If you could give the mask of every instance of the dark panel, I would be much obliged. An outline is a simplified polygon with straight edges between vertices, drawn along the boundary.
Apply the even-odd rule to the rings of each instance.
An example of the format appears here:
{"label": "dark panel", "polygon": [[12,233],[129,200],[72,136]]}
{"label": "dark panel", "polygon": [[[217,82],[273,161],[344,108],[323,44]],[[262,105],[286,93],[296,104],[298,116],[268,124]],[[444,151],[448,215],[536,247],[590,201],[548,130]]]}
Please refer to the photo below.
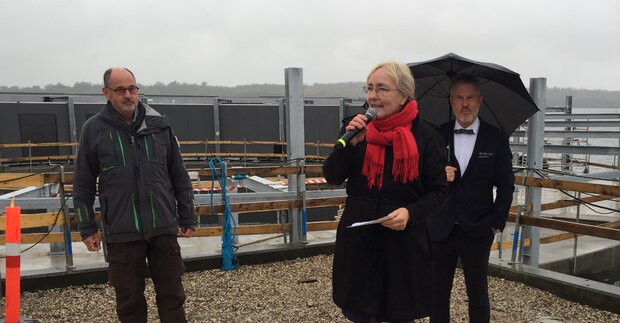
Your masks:
{"label": "dark panel", "polygon": [[[65,142],[70,140],[70,134],[67,110],[67,104],[64,102],[52,102],[48,103],[38,102],[30,102],[26,103],[18,102],[12,103],[4,103],[0,104],[0,117],[3,121],[3,125],[0,129],[0,138],[2,143],[11,144],[27,142],[28,137],[33,137],[29,134],[27,137],[23,137],[22,131],[29,131],[33,129],[21,129],[20,115],[54,115],[56,119],[56,128],[54,136],[44,138],[42,142],[51,142],[56,141]],[[9,158],[14,157],[28,157],[27,148],[24,152],[21,148],[6,148],[1,151],[3,157]],[[60,154],[67,155],[71,154],[71,147],[60,147]],[[41,152],[41,149],[37,149],[37,154],[48,155],[44,152]]]}
{"label": "dark panel", "polygon": [[357,114],[363,114],[365,113],[365,109],[363,107],[362,109],[363,103],[362,103],[358,105],[349,105],[345,106],[344,117],[345,118],[354,116]]}
{"label": "dark panel", "polygon": [[[270,103],[234,103],[221,105],[220,116],[220,139],[240,141],[247,140],[279,141],[279,124],[278,105]],[[15,103],[0,103],[0,117],[8,122],[0,129],[0,142],[5,143],[20,143],[19,114],[48,115],[53,113],[56,117],[57,136],[45,138],[48,143],[51,139],[61,142],[71,141],[66,102],[44,102]],[[214,140],[213,104],[150,104],[154,109],[168,117],[179,140],[183,141]],[[327,103],[313,104],[305,106],[305,128],[306,142],[332,143],[336,141],[340,125],[337,105]],[[76,134],[79,139],[83,124],[105,106],[103,102],[98,103],[75,103]],[[246,151],[264,153],[280,153],[280,147],[272,145],[248,145]],[[221,152],[244,152],[244,145],[221,145]],[[2,157],[22,157],[21,149],[2,149]],[[183,145],[183,152],[205,152],[205,144],[191,146]],[[364,111],[356,104],[346,108],[345,116]],[[326,155],[331,151],[331,147],[319,147],[320,155]],[[71,147],[60,147],[60,154],[71,154]],[[307,154],[316,154],[317,148],[310,145],[307,149]],[[211,143],[206,150],[212,152],[215,148]]]}
{"label": "dark panel", "polygon": [[213,139],[213,105],[183,104],[150,104],[150,106],[161,114],[168,117],[172,127],[179,140],[196,140]]}
{"label": "dark panel", "polygon": [[79,138],[83,124],[89,119],[100,111],[106,104],[86,103],[74,104],[76,127],[76,134],[78,142]]}
{"label": "dark panel", "polygon": [[[221,140],[226,140],[241,141],[245,140],[250,141],[254,140],[261,141],[279,141],[279,129],[278,106],[272,105],[248,105],[222,104],[220,107],[220,136]],[[246,148],[248,152],[265,153],[273,153],[275,148],[271,145],[256,145],[248,144]],[[221,152],[244,152],[244,145],[221,145]]]}
{"label": "dark panel", "polygon": [[[56,115],[54,114],[19,114],[20,135],[22,143],[29,143],[58,142]],[[59,147],[31,147],[31,156],[48,156],[59,155]],[[28,148],[22,148],[22,156],[29,156],[30,154]]]}
{"label": "dark panel", "polygon": [[[150,104],[150,106],[161,114],[168,117],[171,123],[172,128],[179,141],[193,141],[214,140],[213,117],[213,105],[183,104]],[[199,145],[182,145],[182,152],[187,153],[193,152],[198,153],[206,152],[204,144]]]}
{"label": "dark panel", "polygon": [[[338,112],[339,106],[324,106],[310,105],[305,107],[304,114],[305,143],[330,144],[335,144],[338,138],[340,123]],[[314,155],[318,154],[327,157],[332,150],[332,147],[325,147],[306,145],[306,149],[305,151],[307,155]]]}

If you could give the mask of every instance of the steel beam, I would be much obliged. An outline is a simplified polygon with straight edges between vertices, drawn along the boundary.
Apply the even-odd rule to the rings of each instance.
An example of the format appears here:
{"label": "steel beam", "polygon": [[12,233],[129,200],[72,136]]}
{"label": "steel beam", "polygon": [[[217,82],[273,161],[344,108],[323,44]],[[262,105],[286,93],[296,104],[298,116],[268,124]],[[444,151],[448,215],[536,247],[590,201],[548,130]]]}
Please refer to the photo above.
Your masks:
{"label": "steel beam", "polygon": [[[219,110],[220,102],[220,98],[214,98],[213,101],[213,120],[214,136],[214,140],[216,141],[220,141],[220,115]],[[218,142],[215,146],[215,151],[218,155],[221,151],[220,150],[220,145]]]}
{"label": "steel beam", "polygon": [[[540,111],[529,119],[528,128],[528,137],[527,156],[528,176],[533,177],[541,177],[534,170],[543,170],[544,141],[546,94],[546,78],[532,78],[530,81],[530,93],[532,98],[539,108]],[[523,263],[532,266],[537,267],[539,263],[539,246],[540,228],[533,226],[526,226],[524,230],[522,241],[529,239],[531,240],[530,246],[523,248]],[[526,189],[525,203],[526,207],[526,215],[534,217],[540,217],[542,196],[542,188],[528,186]]]}
{"label": "steel beam", "polygon": [[[286,121],[287,145],[287,162],[293,164],[303,166],[305,165],[305,143],[304,116],[303,79],[303,69],[299,68],[285,68],[285,75]],[[288,176],[288,189],[295,192],[298,198],[304,201],[302,208],[293,208],[289,209],[289,218],[291,225],[291,243],[306,242],[306,221],[305,198],[306,191],[305,184],[305,173],[299,174],[292,174]]]}

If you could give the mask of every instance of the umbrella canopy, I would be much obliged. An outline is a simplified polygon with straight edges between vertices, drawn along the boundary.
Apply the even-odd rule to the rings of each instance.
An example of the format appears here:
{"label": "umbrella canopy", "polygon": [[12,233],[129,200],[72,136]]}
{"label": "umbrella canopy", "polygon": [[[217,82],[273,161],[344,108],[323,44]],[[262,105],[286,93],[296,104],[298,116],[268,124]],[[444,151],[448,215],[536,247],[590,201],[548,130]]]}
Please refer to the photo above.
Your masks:
{"label": "umbrella canopy", "polygon": [[457,75],[471,75],[477,77],[481,84],[481,93],[484,99],[479,112],[480,118],[497,127],[504,130],[508,136],[526,120],[539,110],[523,84],[518,74],[504,67],[495,64],[475,61],[450,53],[441,57],[427,61],[408,64],[415,80],[416,92],[420,115],[429,122],[439,125],[449,121],[452,113],[449,100],[449,88],[451,78]]}

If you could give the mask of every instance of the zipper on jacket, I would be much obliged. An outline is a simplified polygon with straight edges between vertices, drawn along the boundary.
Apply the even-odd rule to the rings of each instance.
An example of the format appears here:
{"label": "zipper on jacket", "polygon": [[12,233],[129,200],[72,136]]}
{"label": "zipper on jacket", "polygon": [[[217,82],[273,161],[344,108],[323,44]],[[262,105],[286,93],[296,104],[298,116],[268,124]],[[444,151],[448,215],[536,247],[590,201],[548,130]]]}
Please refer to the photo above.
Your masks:
{"label": "zipper on jacket", "polygon": [[[117,130],[117,135],[119,142],[119,146],[120,148],[123,161],[123,165],[126,166],[126,163],[124,149],[121,136],[120,135],[118,131]],[[133,138],[132,136],[132,140],[133,142]]]}
{"label": "zipper on jacket", "polygon": [[136,208],[135,197],[134,193],[132,193],[132,204],[134,219],[134,224],[137,231],[140,232],[140,227],[137,210]]}
{"label": "zipper on jacket", "polygon": [[144,138],[145,148],[146,152],[147,162],[150,162],[150,158],[149,147],[147,139],[147,136],[142,137]]}
{"label": "zipper on jacket", "polygon": [[151,135],[152,139],[153,151],[153,157],[155,158],[159,156],[159,151],[155,148],[158,147],[157,141],[157,137],[154,132]]}
{"label": "zipper on jacket", "polygon": [[[83,206],[84,210],[84,215],[85,213],[86,220],[89,220],[90,216],[89,217],[89,213],[85,206]],[[78,209],[79,211],[79,208]]]}
{"label": "zipper on jacket", "polygon": [[152,213],[152,222],[154,230],[157,226],[156,221],[156,212],[155,210],[153,196],[152,191],[149,192],[150,194],[151,209]]}
{"label": "zipper on jacket", "polygon": [[77,208],[76,212],[77,218],[79,223],[83,223],[83,221],[80,208]]}

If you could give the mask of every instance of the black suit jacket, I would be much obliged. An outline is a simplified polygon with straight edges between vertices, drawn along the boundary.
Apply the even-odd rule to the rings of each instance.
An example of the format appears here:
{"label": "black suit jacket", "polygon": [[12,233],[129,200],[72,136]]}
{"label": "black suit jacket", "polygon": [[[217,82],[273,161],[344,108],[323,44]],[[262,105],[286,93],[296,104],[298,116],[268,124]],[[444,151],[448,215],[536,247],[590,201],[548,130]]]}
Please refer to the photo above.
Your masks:
{"label": "black suit jacket", "polygon": [[[440,211],[427,219],[430,240],[437,241],[445,240],[457,222],[465,233],[473,238],[489,237],[493,228],[504,230],[509,209],[511,205],[514,188],[514,174],[512,170],[512,156],[507,137],[503,131],[481,120],[481,122],[472,155],[464,175],[460,170],[457,160],[453,153],[455,149],[450,149],[450,164],[457,168],[454,181],[449,184],[448,202]],[[454,121],[441,126],[439,130],[446,143],[453,147],[454,137]],[[497,187],[496,198],[493,197],[493,187]]]}

